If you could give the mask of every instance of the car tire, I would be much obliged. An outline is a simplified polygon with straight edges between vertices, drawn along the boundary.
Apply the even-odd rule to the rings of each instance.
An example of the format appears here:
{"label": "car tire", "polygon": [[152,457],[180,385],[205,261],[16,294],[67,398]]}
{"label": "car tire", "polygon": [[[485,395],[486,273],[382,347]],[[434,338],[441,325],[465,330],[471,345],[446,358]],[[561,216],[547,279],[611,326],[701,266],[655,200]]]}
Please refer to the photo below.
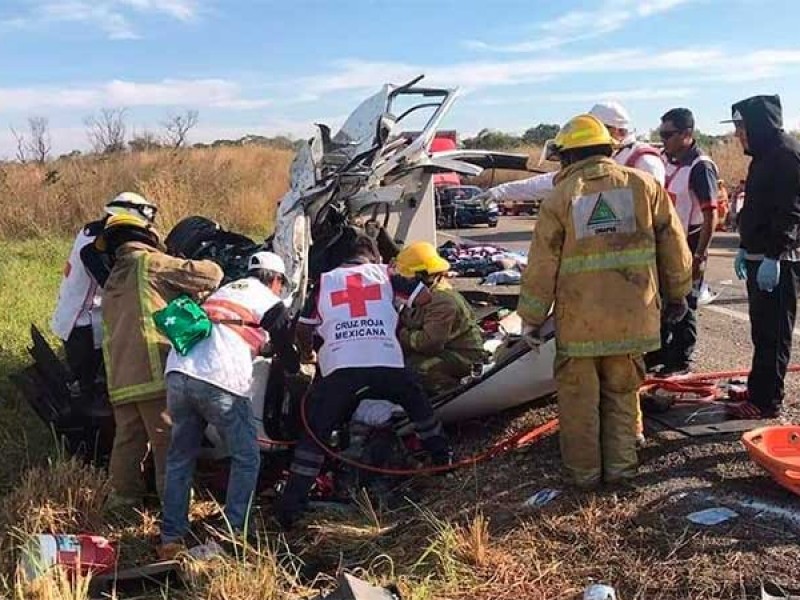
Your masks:
{"label": "car tire", "polygon": [[216,222],[201,216],[189,216],[177,223],[165,238],[164,242],[168,253],[174,256],[183,256],[189,258],[193,257],[203,243],[213,240],[221,230],[221,226]]}

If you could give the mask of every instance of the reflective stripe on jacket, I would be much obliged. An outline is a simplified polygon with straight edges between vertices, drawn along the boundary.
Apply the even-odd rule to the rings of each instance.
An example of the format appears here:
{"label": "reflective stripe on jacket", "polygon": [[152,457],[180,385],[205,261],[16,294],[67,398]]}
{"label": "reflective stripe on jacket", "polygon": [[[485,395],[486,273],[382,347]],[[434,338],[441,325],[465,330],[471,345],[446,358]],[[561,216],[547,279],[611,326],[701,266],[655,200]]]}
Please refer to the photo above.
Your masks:
{"label": "reflective stripe on jacket", "polygon": [[403,310],[401,314],[401,326],[399,338],[405,352],[434,356],[446,351],[456,354],[469,364],[481,358],[483,354],[483,340],[474,313],[465,299],[447,283],[442,280],[431,289],[433,299],[427,304],[417,308]]}
{"label": "reflective stripe on jacket", "polygon": [[168,340],[157,330],[152,318],[153,313],[181,294],[186,293],[200,299],[217,288],[223,276],[220,267],[211,261],[194,261],[175,258],[145,244],[133,242],[124,245],[117,251],[115,263],[104,288],[104,308],[103,312],[104,334],[103,347],[110,401],[115,404],[149,400],[165,395],[164,367],[170,347]]}
{"label": "reflective stripe on jacket", "polygon": [[691,285],[691,257],[679,219],[665,190],[651,178],[604,157],[592,157],[574,164],[560,172],[553,195],[542,204],[530,248],[528,265],[523,275],[518,311],[524,322],[537,327],[543,323],[554,303],[558,352],[568,356],[581,357],[644,353],[660,347],[660,296],[677,301],[689,293]]}

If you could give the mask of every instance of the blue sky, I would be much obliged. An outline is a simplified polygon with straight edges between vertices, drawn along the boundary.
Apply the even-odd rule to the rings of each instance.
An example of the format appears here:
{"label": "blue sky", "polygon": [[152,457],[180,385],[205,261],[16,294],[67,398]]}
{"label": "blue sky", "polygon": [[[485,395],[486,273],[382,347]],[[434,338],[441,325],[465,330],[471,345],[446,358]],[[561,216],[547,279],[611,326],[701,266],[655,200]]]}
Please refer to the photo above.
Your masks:
{"label": "blue sky", "polygon": [[789,0],[599,0],[594,2],[521,0],[45,0],[0,0],[0,156],[11,156],[13,147],[8,125],[23,129],[27,116],[48,116],[56,152],[87,147],[83,120],[101,107],[127,107],[130,130],[157,130],[165,115],[191,108],[199,110],[200,121],[191,141],[204,141],[250,133],[305,135],[313,120],[338,125],[360,100],[386,82],[398,83],[424,72],[427,84],[462,88],[462,94],[444,124],[470,134],[484,127],[520,132],[540,122],[562,122],[602,99],[616,99],[627,105],[640,132],[656,127],[659,115],[673,106],[691,107],[702,130],[719,133],[733,101],[754,93],[781,93],[788,128],[800,128],[800,2]]}

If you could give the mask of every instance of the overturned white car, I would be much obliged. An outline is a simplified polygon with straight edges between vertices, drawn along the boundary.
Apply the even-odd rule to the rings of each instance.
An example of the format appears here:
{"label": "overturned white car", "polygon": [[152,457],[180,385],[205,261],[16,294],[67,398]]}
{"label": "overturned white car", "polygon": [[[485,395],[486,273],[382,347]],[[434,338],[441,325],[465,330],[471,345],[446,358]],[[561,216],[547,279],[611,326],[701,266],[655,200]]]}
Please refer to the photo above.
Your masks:
{"label": "overturned white car", "polygon": [[[275,234],[261,243],[227,230],[201,216],[186,217],[171,230],[165,241],[168,252],[180,257],[213,259],[222,266],[228,281],[243,276],[251,254],[267,248],[283,256],[292,287],[284,301],[296,317],[319,275],[341,263],[341,252],[354,232],[363,231],[376,236],[387,263],[403,244],[413,241],[437,242],[433,178],[436,173],[480,174],[484,168],[527,170],[528,155],[456,150],[433,153],[429,150],[439,124],[456,99],[457,90],[420,87],[420,77],[402,86],[386,85],[376,94],[363,101],[334,136],[326,125],[317,125],[315,134],[298,152],[291,167],[291,187],[278,206]],[[485,364],[482,373],[463,381],[458,387],[431,399],[440,417],[446,423],[488,415],[552,394],[555,388],[552,371],[555,348],[553,329],[545,327],[547,341],[535,352],[512,331],[489,346],[495,350],[502,343],[503,351]],[[70,375],[39,333],[34,331],[33,364],[17,377],[17,382],[40,417],[67,441],[68,450],[89,446],[88,455],[102,463],[110,451],[109,434],[113,439],[113,419],[110,412],[89,423],[71,408]],[[300,404],[308,385],[285,379],[282,369],[274,368],[275,357],[259,357],[255,366],[256,380],[251,394],[261,448],[276,460],[264,461],[274,467],[301,431]],[[481,320],[504,306],[513,310],[516,304],[515,294],[491,295],[474,291],[466,297],[480,302]],[[399,407],[383,408],[384,424],[402,436],[411,429]],[[204,456],[212,461],[226,458],[228,453],[222,438],[209,427]],[[402,132],[410,115],[426,117],[420,130],[413,137]],[[106,432],[104,444],[96,444],[100,430]]]}
{"label": "overturned white car", "polygon": [[[334,136],[326,125],[317,125],[315,135],[300,149],[291,167],[291,187],[278,206],[275,234],[263,245],[284,257],[293,290],[286,300],[296,316],[318,274],[338,265],[342,244],[354,230],[378,232],[378,240],[388,262],[392,246],[419,240],[437,244],[433,175],[448,171],[470,176],[479,175],[485,167],[527,170],[527,155],[469,150],[430,153],[430,147],[440,121],[456,100],[457,90],[419,87],[420,78],[401,86],[386,85],[357,108]],[[555,351],[552,327],[543,346],[535,353],[522,342],[509,344],[502,357],[486,364],[482,374],[433,399],[437,412],[445,423],[487,415],[551,394],[554,390],[552,368]],[[262,418],[259,427],[265,448],[269,447],[274,418],[286,418],[297,399],[273,397],[279,387],[268,383],[271,358],[258,364],[259,377],[253,393],[254,413]],[[403,134],[404,118],[427,110],[427,121],[414,138]],[[511,295],[503,300],[512,310],[517,300]],[[408,426],[402,416],[396,420],[401,432]],[[513,332],[508,332],[510,342],[518,341]],[[179,235],[180,224],[170,236]],[[408,107],[400,113],[396,106]]]}

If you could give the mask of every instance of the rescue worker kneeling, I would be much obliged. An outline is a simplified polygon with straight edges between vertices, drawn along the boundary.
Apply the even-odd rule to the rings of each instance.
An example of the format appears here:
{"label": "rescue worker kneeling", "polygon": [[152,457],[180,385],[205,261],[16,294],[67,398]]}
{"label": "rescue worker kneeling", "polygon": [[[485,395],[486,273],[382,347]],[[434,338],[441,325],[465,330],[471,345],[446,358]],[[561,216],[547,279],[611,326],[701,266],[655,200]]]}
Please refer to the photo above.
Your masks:
{"label": "rescue worker kneeling", "polygon": [[620,481],[635,476],[637,465],[635,437],[638,391],[644,376],[643,353],[659,348],[661,318],[659,292],[667,299],[663,317],[672,322],[680,320],[687,311],[686,298],[691,286],[691,256],[677,215],[665,190],[649,175],[611,161],[612,139],[603,124],[592,115],[581,115],[569,121],[555,138],[562,166],[552,196],[543,201],[530,248],[528,266],[524,272],[518,310],[532,343],[538,339],[537,332],[555,302],[557,356],[555,367],[558,395],[561,453],[568,480],[583,487]]}
{"label": "rescue worker kneeling", "polygon": [[[343,265],[322,275],[317,289],[300,320],[298,335],[307,347],[314,330],[323,339],[318,354],[321,376],[312,387],[307,407],[308,425],[318,439],[326,443],[335,427],[350,420],[361,399],[366,397],[385,399],[402,406],[412,421],[424,447],[437,465],[451,464],[452,452],[422,386],[404,365],[402,351],[396,335],[398,316],[393,303],[395,297],[411,307],[430,301],[430,293],[423,284],[392,273],[386,265],[378,264],[380,256],[372,238],[360,236],[354,240],[350,256]],[[277,506],[276,517],[283,526],[290,526],[305,508],[308,495],[323,465],[325,454],[307,431],[296,447],[286,488]]]}
{"label": "rescue worker kneeling", "polygon": [[473,363],[482,363],[484,359],[483,340],[475,317],[467,301],[442,278],[451,266],[439,255],[432,244],[425,242],[415,242],[402,250],[396,258],[396,269],[399,274],[410,279],[415,278],[427,286],[431,293],[431,301],[423,306],[404,309],[400,315],[401,324],[398,336],[406,357],[406,362],[419,376],[427,392],[434,395],[456,386],[462,378],[471,374]]}
{"label": "rescue worker kneeling", "polygon": [[293,345],[288,311],[279,296],[286,282],[284,262],[272,252],[258,252],[250,258],[247,277],[225,285],[210,296],[203,306],[213,324],[210,336],[199,342],[183,357],[173,348],[166,363],[167,403],[173,426],[167,461],[160,557],[169,558],[179,549],[189,528],[188,513],[192,480],[206,425],[212,424],[223,437],[231,453],[231,464],[224,512],[227,525],[236,533],[245,530],[251,501],[256,489],[259,472],[260,456],[250,397],[253,375],[252,362],[269,342],[286,371],[295,373],[300,369],[298,355]]}

